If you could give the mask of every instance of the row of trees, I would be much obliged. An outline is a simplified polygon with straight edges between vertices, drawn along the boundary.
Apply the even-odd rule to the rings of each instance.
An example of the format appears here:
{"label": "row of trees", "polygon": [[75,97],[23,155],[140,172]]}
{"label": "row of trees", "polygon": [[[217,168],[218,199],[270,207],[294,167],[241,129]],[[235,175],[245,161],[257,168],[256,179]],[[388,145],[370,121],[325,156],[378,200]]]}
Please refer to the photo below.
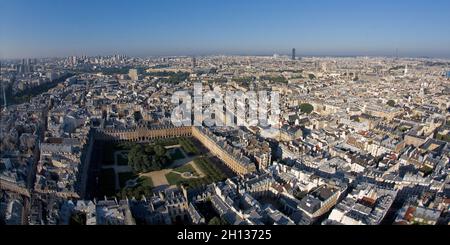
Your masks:
{"label": "row of trees", "polygon": [[281,76],[261,76],[260,79],[263,80],[268,80],[272,82],[277,83],[287,84],[288,82],[288,81],[285,77]]}
{"label": "row of trees", "polygon": [[[146,72],[144,67],[137,67],[136,69],[138,70],[138,74],[143,74],[144,76],[163,77],[161,81],[172,83],[178,83],[184,81],[189,77],[190,73],[186,72],[180,72],[164,71],[150,72]],[[124,67],[115,67],[103,68],[99,70],[101,72],[106,75],[124,74],[128,74],[129,70],[133,68],[134,67],[126,66]]]}
{"label": "row of trees", "polygon": [[[130,69],[137,69],[138,73],[139,74],[140,74],[144,73],[145,69],[145,67],[139,67],[126,66],[122,67],[103,67],[97,70],[94,71],[96,72],[100,72],[105,75],[114,75],[119,74],[123,75],[128,74]],[[81,72],[83,72],[82,70]]]}
{"label": "row of trees", "polygon": [[186,72],[168,72],[164,71],[162,72],[146,73],[146,75],[161,77],[164,77],[159,81],[163,82],[170,83],[179,83],[184,81],[188,79],[190,75],[190,73]]}
{"label": "row of trees", "polygon": [[190,156],[198,155],[199,153],[198,149],[195,147],[191,140],[184,138],[180,138],[179,141],[179,143],[184,151],[185,152]]}
{"label": "row of trees", "polygon": [[250,77],[236,77],[231,80],[239,84],[247,85],[247,86],[252,82],[256,80],[256,77],[252,76],[248,76]]}
{"label": "row of trees", "polygon": [[[5,90],[6,97],[7,99],[8,105],[24,103],[29,101],[34,97],[46,92],[51,89],[55,88],[56,87],[67,79],[74,76],[74,74],[73,73],[69,73],[55,80],[36,86],[29,88],[27,88],[14,94],[12,88],[12,86],[7,86]],[[1,95],[0,95],[3,101],[3,95],[1,92]]]}

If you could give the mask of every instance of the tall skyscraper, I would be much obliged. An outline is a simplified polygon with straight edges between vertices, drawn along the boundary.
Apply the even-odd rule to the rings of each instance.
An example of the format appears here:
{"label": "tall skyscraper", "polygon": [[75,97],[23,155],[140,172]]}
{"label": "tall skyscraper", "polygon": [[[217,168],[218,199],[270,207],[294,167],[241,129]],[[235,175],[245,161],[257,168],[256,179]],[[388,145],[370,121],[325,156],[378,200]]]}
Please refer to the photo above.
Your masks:
{"label": "tall skyscraper", "polygon": [[196,57],[193,56],[192,59],[192,68],[196,68],[197,64]]}
{"label": "tall skyscraper", "polygon": [[292,50],[292,60],[296,60],[296,50],[294,47]]}
{"label": "tall skyscraper", "polygon": [[27,73],[27,69],[26,60],[24,59],[23,58],[20,66],[20,70],[19,73],[22,74]]}
{"label": "tall skyscraper", "polygon": [[446,75],[447,79],[450,79],[450,72],[449,67],[449,63],[447,63],[446,68]]}

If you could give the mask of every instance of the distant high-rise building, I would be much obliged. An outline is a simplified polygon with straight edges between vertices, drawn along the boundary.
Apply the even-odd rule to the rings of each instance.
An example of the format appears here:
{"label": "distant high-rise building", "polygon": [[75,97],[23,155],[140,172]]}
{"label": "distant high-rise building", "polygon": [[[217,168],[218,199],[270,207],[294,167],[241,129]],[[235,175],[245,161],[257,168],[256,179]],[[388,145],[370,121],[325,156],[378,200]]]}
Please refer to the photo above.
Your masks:
{"label": "distant high-rise building", "polygon": [[446,75],[447,79],[450,79],[450,72],[449,67],[449,63],[447,63],[446,68]]}
{"label": "distant high-rise building", "polygon": [[19,73],[22,74],[26,73],[28,72],[28,68],[26,67],[28,67],[25,59],[22,59],[22,62],[20,66]]}
{"label": "distant high-rise building", "polygon": [[72,66],[77,66],[78,62],[78,58],[75,56],[74,56],[70,59],[72,59],[71,62],[72,62]]}
{"label": "distant high-rise building", "polygon": [[294,47],[292,50],[292,60],[296,60],[296,50]]}
{"label": "distant high-rise building", "polygon": [[196,68],[197,64],[196,58],[194,57],[192,57],[192,68]]}

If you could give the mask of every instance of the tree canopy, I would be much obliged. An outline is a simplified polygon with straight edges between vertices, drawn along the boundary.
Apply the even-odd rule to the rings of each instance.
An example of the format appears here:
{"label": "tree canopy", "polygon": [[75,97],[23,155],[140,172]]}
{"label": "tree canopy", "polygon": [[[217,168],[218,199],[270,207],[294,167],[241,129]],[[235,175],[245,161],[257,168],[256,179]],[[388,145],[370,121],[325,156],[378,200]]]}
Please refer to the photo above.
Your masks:
{"label": "tree canopy", "polygon": [[129,165],[136,173],[156,171],[160,170],[170,161],[166,155],[166,150],[163,146],[159,145],[150,145],[144,146],[137,144],[132,147],[128,155],[128,161]]}
{"label": "tree canopy", "polygon": [[302,113],[310,114],[310,113],[314,111],[314,107],[310,104],[308,103],[304,103],[300,105],[300,109]]}
{"label": "tree canopy", "polygon": [[177,84],[178,83],[182,82],[188,79],[190,75],[190,73],[186,72],[180,72],[161,71],[159,72],[155,72],[145,73],[146,76],[162,77],[160,78],[160,82],[173,83]]}
{"label": "tree canopy", "polygon": [[226,225],[227,223],[225,221],[218,217],[215,217],[211,219],[208,223],[208,225]]}
{"label": "tree canopy", "polygon": [[390,100],[387,102],[387,106],[388,105],[392,107],[394,107],[396,103],[395,102],[394,100]]}
{"label": "tree canopy", "polygon": [[275,83],[280,83],[287,84],[288,82],[288,81],[285,77],[281,76],[261,76],[260,79],[263,80],[268,80]]}

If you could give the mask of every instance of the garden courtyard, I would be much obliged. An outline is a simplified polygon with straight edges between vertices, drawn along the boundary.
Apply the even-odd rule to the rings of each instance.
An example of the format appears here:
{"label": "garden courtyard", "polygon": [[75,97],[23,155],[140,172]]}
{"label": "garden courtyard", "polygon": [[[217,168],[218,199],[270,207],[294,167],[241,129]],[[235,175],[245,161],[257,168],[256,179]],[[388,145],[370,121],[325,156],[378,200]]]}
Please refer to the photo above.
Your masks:
{"label": "garden courtyard", "polygon": [[190,188],[197,188],[208,184],[226,179],[227,177],[217,165],[217,161],[213,161],[209,152],[197,141],[193,138],[172,138],[143,144],[130,142],[114,144],[107,143],[103,145],[100,160],[100,169],[98,179],[99,197],[106,196],[114,196],[122,198],[133,196],[137,198],[143,195],[148,196],[153,192],[159,191],[174,186],[186,185]]}

